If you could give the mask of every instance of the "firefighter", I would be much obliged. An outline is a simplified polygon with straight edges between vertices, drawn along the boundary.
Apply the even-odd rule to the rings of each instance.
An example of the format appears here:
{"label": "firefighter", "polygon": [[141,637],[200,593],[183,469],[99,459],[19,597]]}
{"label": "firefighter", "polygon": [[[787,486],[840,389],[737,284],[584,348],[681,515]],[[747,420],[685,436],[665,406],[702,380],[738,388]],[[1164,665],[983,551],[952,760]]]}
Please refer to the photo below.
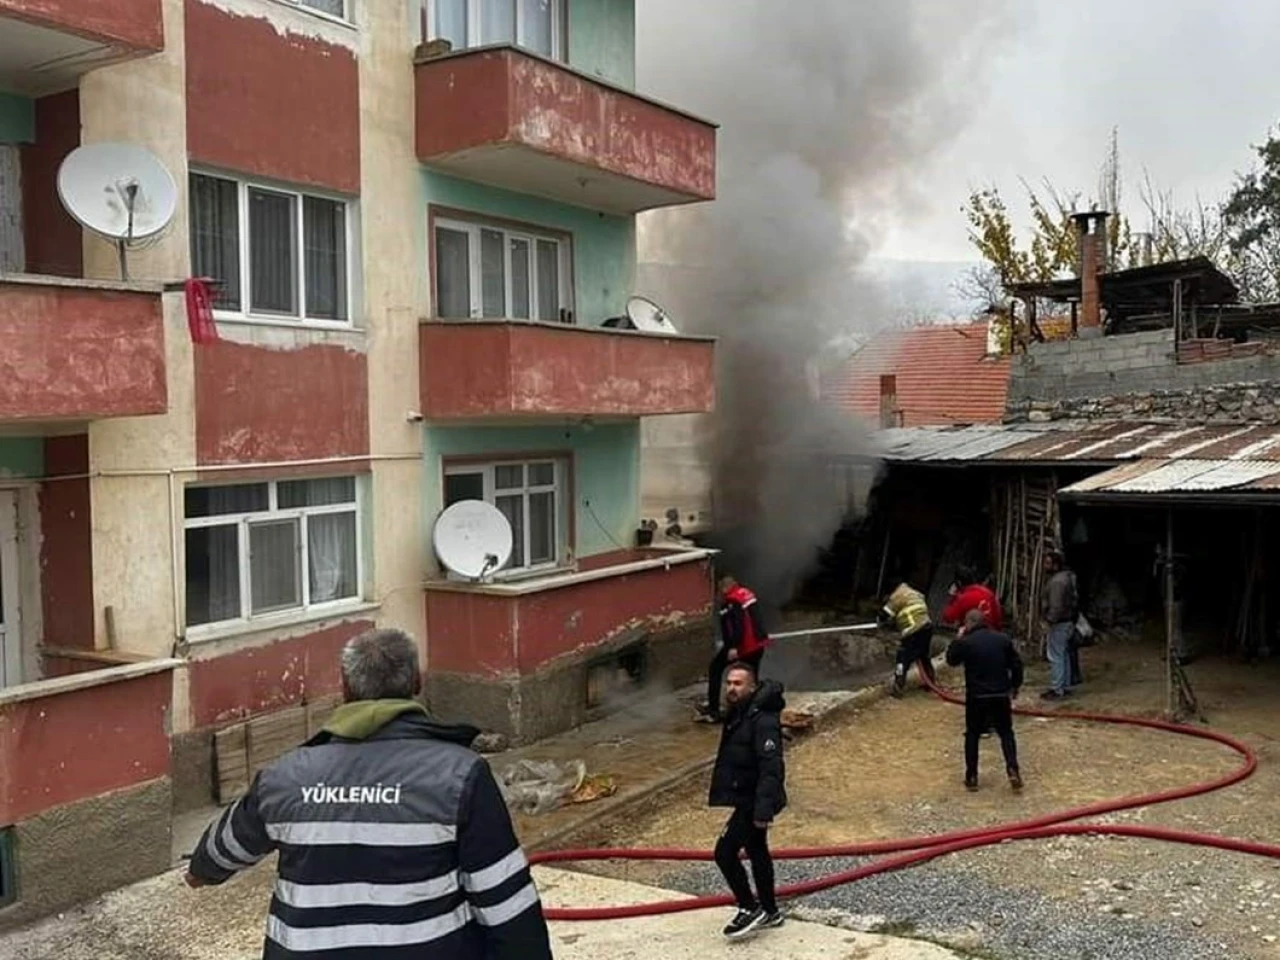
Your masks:
{"label": "firefighter", "polygon": [[903,580],[888,597],[879,617],[881,625],[895,629],[899,632],[899,645],[896,658],[894,682],[892,693],[893,697],[901,697],[905,691],[906,675],[912,663],[916,663],[930,684],[935,681],[935,672],[931,660],[931,648],[933,633],[933,626],[924,596]]}
{"label": "firefighter", "polygon": [[758,600],[750,590],[738,583],[734,577],[726,575],[719,582],[721,601],[719,613],[719,633],[717,650],[709,666],[707,700],[698,719],[703,722],[718,722],[722,719],[720,711],[721,686],[726,666],[733,662],[746,663],[758,675],[762,658],[770,640],[761,618]]}

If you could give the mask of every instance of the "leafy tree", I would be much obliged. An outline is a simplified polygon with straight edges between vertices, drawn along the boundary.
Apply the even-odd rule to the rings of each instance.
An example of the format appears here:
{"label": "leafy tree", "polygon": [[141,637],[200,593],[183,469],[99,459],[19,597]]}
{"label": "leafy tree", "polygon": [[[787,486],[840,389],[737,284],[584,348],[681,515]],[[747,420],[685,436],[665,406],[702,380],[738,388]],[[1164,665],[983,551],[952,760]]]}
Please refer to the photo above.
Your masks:
{"label": "leafy tree", "polygon": [[1246,298],[1255,301],[1280,299],[1280,140],[1273,131],[1264,144],[1255,146],[1256,162],[1253,170],[1239,177],[1222,210],[1223,219],[1229,235],[1228,244],[1237,272],[1235,276]]}

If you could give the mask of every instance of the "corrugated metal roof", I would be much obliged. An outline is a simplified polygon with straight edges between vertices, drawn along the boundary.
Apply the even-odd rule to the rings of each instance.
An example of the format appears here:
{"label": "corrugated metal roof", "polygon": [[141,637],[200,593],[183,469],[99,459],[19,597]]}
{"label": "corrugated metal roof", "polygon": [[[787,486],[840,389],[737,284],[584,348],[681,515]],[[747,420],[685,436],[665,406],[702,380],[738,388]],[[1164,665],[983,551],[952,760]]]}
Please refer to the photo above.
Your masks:
{"label": "corrugated metal roof", "polygon": [[1044,424],[979,425],[953,428],[933,427],[901,428],[878,433],[878,453],[887,461],[938,462],[976,461],[1081,464],[1122,462],[1136,460],[1261,461],[1280,463],[1280,426],[1266,425],[1213,424],[1195,426],[1126,422],[1091,423],[1059,422]]}
{"label": "corrugated metal roof", "polygon": [[1059,493],[1067,495],[1130,494],[1195,493],[1273,489],[1280,483],[1280,461],[1183,459],[1179,460],[1142,460],[1116,467],[1063,488]]}

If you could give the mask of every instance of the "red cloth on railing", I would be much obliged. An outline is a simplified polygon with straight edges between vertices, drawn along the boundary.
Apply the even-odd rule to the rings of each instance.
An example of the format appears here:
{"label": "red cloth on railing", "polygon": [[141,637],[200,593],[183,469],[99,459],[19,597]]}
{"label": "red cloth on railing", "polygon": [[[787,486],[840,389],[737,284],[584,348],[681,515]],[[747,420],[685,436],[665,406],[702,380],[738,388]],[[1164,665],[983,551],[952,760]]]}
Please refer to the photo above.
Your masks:
{"label": "red cloth on railing", "polygon": [[184,285],[188,323],[192,342],[198,344],[217,342],[219,337],[213,314],[211,285],[209,280],[202,278],[189,278]]}

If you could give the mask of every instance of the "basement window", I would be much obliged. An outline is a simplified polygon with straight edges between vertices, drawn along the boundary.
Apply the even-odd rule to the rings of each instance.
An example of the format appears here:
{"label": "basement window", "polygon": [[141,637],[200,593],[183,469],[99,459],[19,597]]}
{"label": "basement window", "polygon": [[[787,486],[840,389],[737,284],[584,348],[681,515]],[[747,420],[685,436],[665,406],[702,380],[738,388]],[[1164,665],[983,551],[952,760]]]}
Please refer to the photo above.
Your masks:
{"label": "basement window", "polygon": [[607,658],[589,665],[587,670],[586,707],[588,711],[617,708],[624,705],[633,696],[640,692],[647,676],[648,660],[648,650],[646,644],[640,643],[629,647]]}
{"label": "basement window", "polygon": [[6,907],[16,902],[17,898],[16,867],[13,832],[12,828],[0,829],[0,908]]}

